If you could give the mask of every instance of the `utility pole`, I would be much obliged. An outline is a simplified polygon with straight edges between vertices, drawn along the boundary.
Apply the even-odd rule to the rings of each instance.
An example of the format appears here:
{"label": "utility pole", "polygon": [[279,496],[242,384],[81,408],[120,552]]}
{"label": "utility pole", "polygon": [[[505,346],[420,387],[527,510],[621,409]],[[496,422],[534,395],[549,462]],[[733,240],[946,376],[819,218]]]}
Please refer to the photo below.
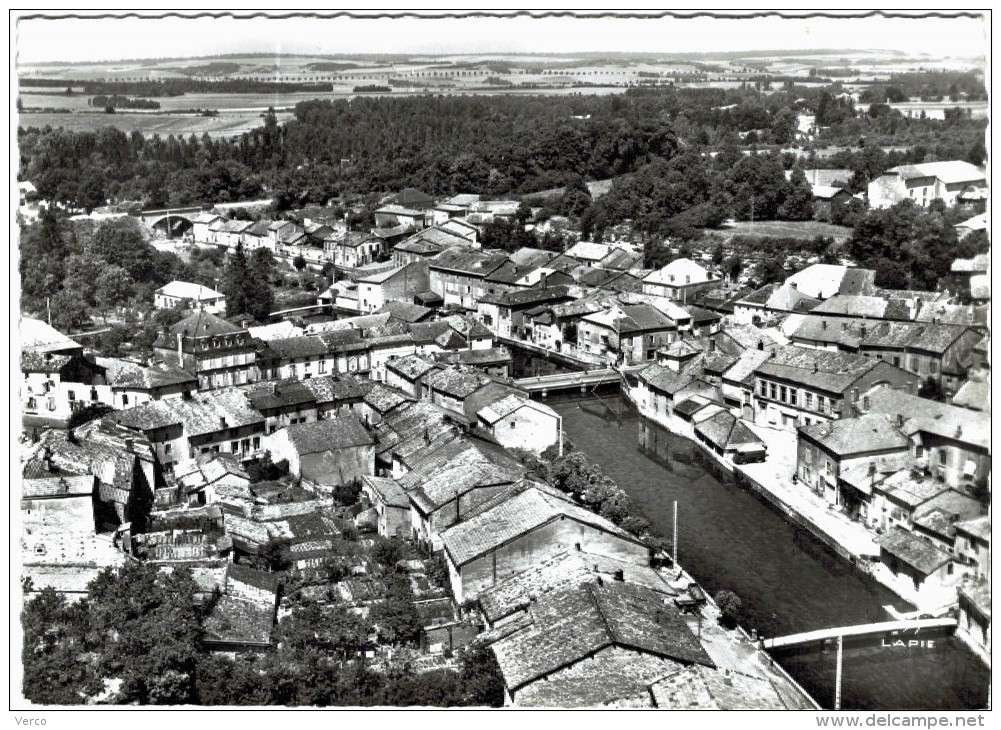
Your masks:
{"label": "utility pole", "polygon": [[673,562],[675,567],[677,567],[678,561],[678,504],[677,500],[674,500],[673,505]]}
{"label": "utility pole", "polygon": [[52,324],[51,311],[50,301],[50,297],[46,297],[46,303],[48,323],[51,327]]}
{"label": "utility pole", "polygon": [[836,679],[834,705],[834,710],[841,710],[842,690],[843,652],[843,635],[839,635],[838,639],[836,665]]}

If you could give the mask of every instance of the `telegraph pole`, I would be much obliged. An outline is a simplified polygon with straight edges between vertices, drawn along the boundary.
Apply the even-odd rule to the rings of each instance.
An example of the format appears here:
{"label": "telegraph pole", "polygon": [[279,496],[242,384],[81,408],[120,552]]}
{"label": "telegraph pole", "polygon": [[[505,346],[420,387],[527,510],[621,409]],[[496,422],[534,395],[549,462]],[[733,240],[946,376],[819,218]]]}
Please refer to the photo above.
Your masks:
{"label": "telegraph pole", "polygon": [[677,500],[674,500],[673,505],[673,562],[675,567],[677,567],[678,561],[678,504]]}
{"label": "telegraph pole", "polygon": [[839,635],[838,639],[836,665],[836,679],[834,705],[835,710],[841,710],[842,690],[843,652],[843,635]]}

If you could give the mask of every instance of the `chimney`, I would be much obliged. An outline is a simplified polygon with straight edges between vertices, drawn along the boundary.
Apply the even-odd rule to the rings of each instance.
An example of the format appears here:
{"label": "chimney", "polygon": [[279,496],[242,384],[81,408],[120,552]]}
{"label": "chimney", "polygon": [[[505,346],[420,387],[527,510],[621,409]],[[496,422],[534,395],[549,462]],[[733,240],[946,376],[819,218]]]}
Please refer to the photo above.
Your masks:
{"label": "chimney", "polygon": [[958,424],[956,431],[956,438],[961,438],[962,436],[962,426]]}
{"label": "chimney", "polygon": [[711,353],[716,351],[716,342],[714,339],[710,338],[708,341],[709,351]]}
{"label": "chimney", "polygon": [[860,335],[863,340],[866,336],[867,332],[867,328],[865,323],[862,323],[860,329]]}
{"label": "chimney", "polygon": [[224,416],[220,416],[219,419],[221,428],[227,428],[228,426],[227,420]]}
{"label": "chimney", "polygon": [[624,569],[617,569],[614,574],[614,581],[624,582]]}
{"label": "chimney", "polygon": [[788,282],[791,288],[798,291],[798,283],[794,281],[789,281],[791,282]]}
{"label": "chimney", "polygon": [[826,330],[827,328],[827,324],[828,324],[826,320],[822,320],[821,327],[822,325],[822,330]]}
{"label": "chimney", "polygon": [[603,579],[599,574],[596,578],[596,582],[598,586],[603,586]]}
{"label": "chimney", "polygon": [[898,413],[896,417],[896,424],[898,428],[902,428],[904,424],[904,416],[902,413]]}
{"label": "chimney", "polygon": [[819,372],[819,367],[818,363],[814,360],[812,371],[813,369],[813,373],[815,373]]}
{"label": "chimney", "polygon": [[863,410],[868,411],[870,407],[870,400],[868,395],[864,395],[866,396],[863,396]]}
{"label": "chimney", "polygon": [[131,453],[133,451],[134,443],[133,438],[126,438],[125,443],[126,451]]}

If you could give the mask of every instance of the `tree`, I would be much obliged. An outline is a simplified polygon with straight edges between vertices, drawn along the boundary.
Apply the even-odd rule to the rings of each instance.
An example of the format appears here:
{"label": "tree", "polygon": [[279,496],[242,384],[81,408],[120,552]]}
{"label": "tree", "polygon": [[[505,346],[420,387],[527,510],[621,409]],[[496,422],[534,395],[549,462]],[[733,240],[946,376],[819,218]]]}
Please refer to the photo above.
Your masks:
{"label": "tree", "polygon": [[723,267],[726,273],[731,281],[736,281],[743,269],[743,263],[740,257],[735,254],[727,258]]}
{"label": "tree", "polygon": [[932,400],[940,401],[944,400],[944,395],[941,388],[940,382],[936,378],[928,377],[923,382],[917,393],[918,396],[924,398]]}
{"label": "tree", "polygon": [[784,266],[784,256],[778,257],[772,256],[768,256],[756,263],[754,271],[754,277],[759,286],[769,283],[782,282],[786,279],[786,272]]}
{"label": "tree", "polygon": [[561,214],[574,217],[582,215],[592,202],[591,194],[582,176],[574,174],[567,177],[563,192],[557,205],[557,209]]}
{"label": "tree", "polygon": [[739,597],[731,591],[723,589],[717,592],[713,598],[720,610],[720,623],[726,628],[733,629],[738,625],[742,603]]}
{"label": "tree", "polygon": [[724,253],[723,248],[721,243],[718,243],[714,248],[712,254],[712,261],[713,265],[718,266],[722,265],[724,260]]}
{"label": "tree", "polygon": [[476,706],[501,707],[505,704],[506,694],[504,678],[492,649],[486,646],[478,646],[465,648],[458,656],[465,704]]}
{"label": "tree", "polygon": [[123,268],[118,266],[111,266],[104,269],[97,278],[95,295],[99,306],[105,311],[126,304],[133,296],[134,284],[133,280]]}
{"label": "tree", "polygon": [[189,572],[183,569],[164,574],[154,565],[129,562],[116,569],[104,569],[89,586],[88,613],[88,643],[99,651],[98,667],[102,677],[122,679],[117,700],[124,703],[155,704],[186,704],[193,700],[194,675],[201,632],[198,610],[194,600],[196,586]]}
{"label": "tree", "polygon": [[252,304],[248,295],[248,286],[251,280],[251,274],[242,243],[238,243],[235,251],[228,257],[222,281],[221,291],[226,297],[227,312],[231,314],[249,313]]}
{"label": "tree", "polygon": [[774,142],[781,145],[789,144],[793,141],[798,125],[797,114],[787,107],[781,110],[774,116],[771,128],[771,132]]}
{"label": "tree", "polygon": [[405,552],[404,547],[400,540],[396,538],[377,537],[373,545],[371,551],[371,557],[386,569],[394,570],[397,563],[404,558]]}
{"label": "tree", "polygon": [[785,199],[777,211],[777,216],[782,220],[804,221],[812,219],[814,214],[812,189],[802,169],[797,167],[793,169]]}
{"label": "tree", "polygon": [[292,262],[293,266],[297,271],[301,271],[305,269],[306,265],[306,261],[302,255],[296,255]]}
{"label": "tree", "polygon": [[415,643],[421,631],[421,624],[414,604],[412,591],[409,580],[399,573],[392,572],[387,574],[387,598],[371,608],[370,618],[382,639],[391,644],[398,645]]}
{"label": "tree", "polygon": [[50,587],[34,596],[26,603],[21,615],[24,639],[22,654],[22,666],[23,670],[22,691],[25,697],[33,703],[49,705],[79,705],[98,692],[102,686],[98,674],[88,655],[86,642],[87,624],[86,603],[69,604],[63,596]]}

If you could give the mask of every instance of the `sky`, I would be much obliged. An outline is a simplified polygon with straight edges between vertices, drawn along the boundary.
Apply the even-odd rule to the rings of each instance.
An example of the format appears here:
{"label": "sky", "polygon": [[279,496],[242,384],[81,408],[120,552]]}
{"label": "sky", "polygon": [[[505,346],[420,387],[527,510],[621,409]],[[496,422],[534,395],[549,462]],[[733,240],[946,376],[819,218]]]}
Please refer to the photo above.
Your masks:
{"label": "sky", "polygon": [[980,18],[799,17],[792,19],[773,17],[750,17],[732,20],[706,17],[625,18],[564,17],[536,18],[522,16],[504,18],[373,18],[351,17],[236,18],[122,17],[111,18],[17,19],[16,46],[19,64],[49,61],[92,61],[134,58],[183,57],[245,52],[322,53],[418,53],[427,54],[602,51],[613,52],[706,52],[728,50],[837,48],[842,49],[885,49],[947,57],[968,57],[986,53],[986,22]]}

